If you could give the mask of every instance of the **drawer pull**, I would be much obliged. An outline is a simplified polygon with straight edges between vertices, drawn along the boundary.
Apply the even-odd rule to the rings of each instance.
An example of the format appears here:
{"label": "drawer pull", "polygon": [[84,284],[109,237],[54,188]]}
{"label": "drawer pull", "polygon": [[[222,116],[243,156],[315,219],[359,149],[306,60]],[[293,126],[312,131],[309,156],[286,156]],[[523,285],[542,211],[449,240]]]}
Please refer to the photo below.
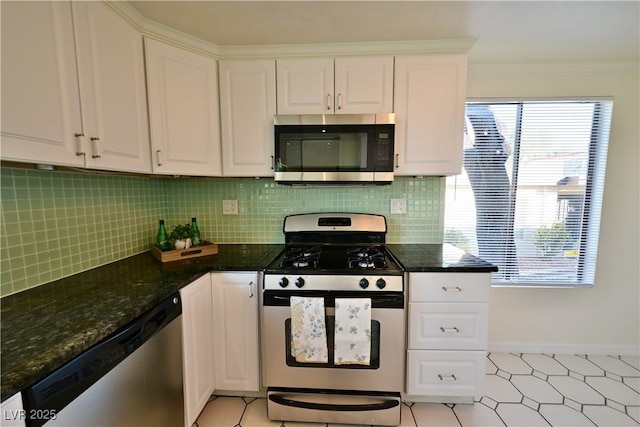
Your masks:
{"label": "drawer pull", "polygon": [[441,382],[442,381],[457,381],[457,378],[452,374],[447,376],[443,376],[439,374],[438,376]]}
{"label": "drawer pull", "polygon": [[462,290],[459,286],[453,287],[448,287],[442,286],[442,290],[446,292],[461,292]]}
{"label": "drawer pull", "polygon": [[440,330],[445,333],[458,333],[461,331],[456,327],[449,328],[441,327],[440,327]]}

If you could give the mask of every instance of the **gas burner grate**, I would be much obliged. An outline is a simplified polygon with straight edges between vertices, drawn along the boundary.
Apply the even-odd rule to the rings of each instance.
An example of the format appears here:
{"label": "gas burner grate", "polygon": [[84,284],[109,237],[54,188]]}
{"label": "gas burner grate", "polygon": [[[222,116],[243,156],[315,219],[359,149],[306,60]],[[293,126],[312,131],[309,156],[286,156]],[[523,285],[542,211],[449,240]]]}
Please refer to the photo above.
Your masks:
{"label": "gas burner grate", "polygon": [[363,248],[353,248],[347,250],[347,263],[349,268],[378,269],[383,269],[388,268],[384,251],[378,248],[361,247]]}
{"label": "gas burner grate", "polygon": [[283,260],[281,261],[280,266],[282,268],[314,268],[318,267],[321,251],[321,247],[315,246],[317,247],[292,247],[288,249]]}

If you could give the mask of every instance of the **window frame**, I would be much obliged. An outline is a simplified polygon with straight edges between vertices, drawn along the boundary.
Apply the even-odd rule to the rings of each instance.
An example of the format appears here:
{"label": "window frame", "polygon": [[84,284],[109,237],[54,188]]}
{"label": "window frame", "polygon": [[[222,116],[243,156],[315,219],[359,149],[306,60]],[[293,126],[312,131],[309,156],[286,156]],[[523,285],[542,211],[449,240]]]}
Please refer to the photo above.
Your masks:
{"label": "window frame", "polygon": [[[500,272],[492,273],[492,287],[532,288],[587,288],[594,287],[600,226],[603,203],[604,186],[613,107],[613,97],[565,97],[541,98],[531,97],[509,98],[467,98],[465,102],[465,121],[466,119],[466,108],[469,104],[496,105],[516,104],[517,108],[515,136],[511,154],[513,161],[510,186],[512,193],[510,197],[508,223],[510,233],[516,235],[515,219],[520,158],[520,146],[522,142],[522,122],[523,106],[528,103],[594,103],[594,109],[591,121],[591,133],[588,150],[589,154],[584,193],[583,208],[578,245],[579,250],[576,271],[576,278],[570,281],[557,279],[548,281],[522,280],[514,279],[510,281],[508,276],[499,278]],[[518,249],[514,246],[507,256],[517,259]],[[446,182],[445,189],[450,190],[450,185]],[[462,173],[469,175],[463,166]],[[444,231],[448,231],[445,224]]]}

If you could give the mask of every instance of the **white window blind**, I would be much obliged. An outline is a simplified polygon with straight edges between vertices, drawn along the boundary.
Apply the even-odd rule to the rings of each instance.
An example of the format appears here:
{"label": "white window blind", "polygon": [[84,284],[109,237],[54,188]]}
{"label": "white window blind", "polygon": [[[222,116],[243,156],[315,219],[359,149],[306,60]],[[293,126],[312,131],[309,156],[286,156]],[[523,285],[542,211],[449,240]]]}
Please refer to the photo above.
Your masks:
{"label": "white window blind", "polygon": [[493,275],[493,283],[500,285],[558,286],[591,285],[594,279],[607,148],[612,108],[612,100],[590,100],[493,102],[467,102],[466,112],[464,163],[463,174],[447,178],[444,241],[463,248],[498,266],[499,271]]}

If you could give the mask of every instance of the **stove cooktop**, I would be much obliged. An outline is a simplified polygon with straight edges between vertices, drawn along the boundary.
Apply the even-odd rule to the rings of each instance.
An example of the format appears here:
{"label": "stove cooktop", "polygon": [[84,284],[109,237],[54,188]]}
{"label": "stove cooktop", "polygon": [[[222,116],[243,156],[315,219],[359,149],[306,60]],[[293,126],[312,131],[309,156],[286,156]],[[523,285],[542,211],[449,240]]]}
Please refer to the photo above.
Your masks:
{"label": "stove cooktop", "polygon": [[274,260],[266,269],[266,273],[283,273],[294,274],[298,273],[311,274],[358,274],[395,275],[403,273],[401,267],[383,245],[367,246],[311,245],[313,246],[288,246],[279,257]]}
{"label": "stove cooktop", "polygon": [[285,249],[264,271],[263,289],[267,292],[329,291],[334,292],[403,292],[403,269],[384,245],[387,228],[385,217],[381,215],[348,213],[318,213],[286,216],[283,228],[285,235]]}

